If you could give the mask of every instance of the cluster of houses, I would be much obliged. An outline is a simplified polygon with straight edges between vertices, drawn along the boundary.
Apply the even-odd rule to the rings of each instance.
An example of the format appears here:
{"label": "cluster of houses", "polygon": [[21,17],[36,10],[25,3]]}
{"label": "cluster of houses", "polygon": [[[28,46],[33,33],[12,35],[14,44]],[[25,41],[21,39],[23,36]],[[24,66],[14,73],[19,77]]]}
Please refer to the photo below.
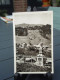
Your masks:
{"label": "cluster of houses", "polygon": [[[37,45],[33,45],[34,48],[38,50],[39,50],[38,54],[33,54],[33,52],[31,56],[28,52],[28,54],[21,55],[24,57],[20,58],[19,57],[19,61],[17,58],[17,62],[22,63],[28,63],[26,62],[39,66],[51,68],[52,62],[52,58],[49,58],[42,54],[43,52],[43,48],[45,48],[43,45],[43,43]],[[19,45],[19,49],[21,48],[24,49],[22,48],[26,49],[32,45],[29,44],[23,43]],[[21,56],[20,54],[18,57]]]}

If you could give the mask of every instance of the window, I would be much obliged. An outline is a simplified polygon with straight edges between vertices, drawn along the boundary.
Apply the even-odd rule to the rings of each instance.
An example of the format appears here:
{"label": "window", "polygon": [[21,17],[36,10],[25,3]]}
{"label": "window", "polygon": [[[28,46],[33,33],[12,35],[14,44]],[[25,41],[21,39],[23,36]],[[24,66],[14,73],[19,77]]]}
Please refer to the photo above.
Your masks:
{"label": "window", "polygon": [[0,0],[0,4],[1,6],[1,2]]}
{"label": "window", "polygon": [[36,0],[39,1],[43,1],[41,0]]}
{"label": "window", "polygon": [[10,0],[0,0],[0,5],[9,5],[10,4]]}
{"label": "window", "polygon": [[4,0],[7,2],[5,3],[9,5],[10,4],[10,0]]}

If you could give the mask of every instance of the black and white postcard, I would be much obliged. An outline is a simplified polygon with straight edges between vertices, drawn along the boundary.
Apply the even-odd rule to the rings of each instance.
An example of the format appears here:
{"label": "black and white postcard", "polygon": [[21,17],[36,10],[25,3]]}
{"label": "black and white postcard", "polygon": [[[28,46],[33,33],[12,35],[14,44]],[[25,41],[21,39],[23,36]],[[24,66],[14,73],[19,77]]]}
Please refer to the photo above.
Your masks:
{"label": "black and white postcard", "polygon": [[51,11],[42,11],[38,12],[21,12],[13,13],[13,28],[14,44],[14,73],[19,72],[17,73],[26,74],[35,74],[33,73],[40,74],[44,74],[49,72],[54,73],[53,58],[53,12]]}

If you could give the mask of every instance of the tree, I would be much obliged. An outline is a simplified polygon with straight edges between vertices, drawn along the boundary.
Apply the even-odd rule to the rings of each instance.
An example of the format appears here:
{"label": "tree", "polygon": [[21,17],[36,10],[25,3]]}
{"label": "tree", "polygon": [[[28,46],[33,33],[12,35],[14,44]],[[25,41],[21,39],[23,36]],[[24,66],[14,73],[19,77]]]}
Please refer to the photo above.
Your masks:
{"label": "tree", "polygon": [[56,0],[57,6],[60,6],[60,0]]}

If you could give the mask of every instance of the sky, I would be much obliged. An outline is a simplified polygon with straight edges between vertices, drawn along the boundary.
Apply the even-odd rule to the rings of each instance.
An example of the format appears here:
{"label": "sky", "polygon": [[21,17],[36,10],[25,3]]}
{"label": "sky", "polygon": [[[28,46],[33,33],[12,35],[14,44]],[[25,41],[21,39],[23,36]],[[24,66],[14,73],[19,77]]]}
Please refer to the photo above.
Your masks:
{"label": "sky", "polygon": [[42,24],[46,25],[47,24],[51,24],[52,26],[53,22],[53,12],[51,11],[41,11],[37,12],[23,12],[13,13],[13,22],[15,25],[20,24],[26,23],[27,24]]}

